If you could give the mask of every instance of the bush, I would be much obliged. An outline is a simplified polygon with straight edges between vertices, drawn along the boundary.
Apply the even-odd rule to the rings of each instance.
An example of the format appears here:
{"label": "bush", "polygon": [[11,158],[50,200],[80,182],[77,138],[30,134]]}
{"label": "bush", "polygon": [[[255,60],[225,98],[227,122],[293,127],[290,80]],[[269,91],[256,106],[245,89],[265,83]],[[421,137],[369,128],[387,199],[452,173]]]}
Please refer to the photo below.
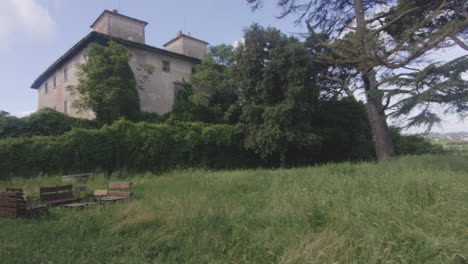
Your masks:
{"label": "bush", "polygon": [[440,153],[444,152],[443,147],[439,145],[434,144],[428,139],[418,135],[402,135],[399,129],[395,128],[391,128],[392,139],[394,144],[395,152],[396,155],[414,155],[431,154]]}
{"label": "bush", "polygon": [[356,161],[369,160],[375,158],[375,153],[372,139],[372,135],[367,116],[364,104],[348,97],[340,100],[331,100],[320,103],[316,116],[313,122],[315,127],[319,128],[319,133],[324,139],[321,145],[319,152],[315,155],[315,159],[323,162],[336,161]]}
{"label": "bush", "polygon": [[75,128],[61,136],[51,136],[47,137],[39,136],[27,138],[12,138],[0,140],[0,175],[4,177],[10,175],[20,175],[27,176],[39,173],[69,173],[89,171],[100,169],[110,173],[117,170],[130,171],[145,171],[160,172],[171,168],[188,167],[223,168],[239,168],[259,165],[257,158],[249,152],[242,149],[242,137],[236,126],[228,125],[210,125],[202,123],[182,123],[162,124],[132,123],[128,121],[121,120],[110,125],[106,125],[99,129],[89,129]]}
{"label": "bush", "polygon": [[[42,110],[26,118],[11,118],[6,123],[10,126],[4,126],[2,137],[10,137],[0,141],[0,176],[17,175],[27,176],[39,173],[53,174],[58,173],[70,173],[100,170],[110,173],[117,170],[126,171],[148,171],[158,172],[180,167],[235,168],[274,166],[277,162],[269,160],[262,161],[259,157],[244,148],[244,135],[238,126],[226,124],[209,124],[201,122],[185,122],[151,113],[141,116],[146,122],[134,123],[122,120],[98,129],[94,121],[72,118],[52,110]],[[318,108],[322,109],[311,117],[311,126],[315,127],[320,141],[319,145],[308,145],[301,148],[291,147],[288,151],[288,166],[301,166],[334,161],[372,159],[373,151],[370,133],[362,104],[348,100],[326,102]]]}
{"label": "bush", "polygon": [[61,135],[75,127],[88,128],[94,128],[98,127],[97,121],[75,118],[64,114],[51,109],[42,109],[26,117],[20,118],[10,116],[4,117],[0,117],[0,138],[22,137],[43,136],[54,136]]}

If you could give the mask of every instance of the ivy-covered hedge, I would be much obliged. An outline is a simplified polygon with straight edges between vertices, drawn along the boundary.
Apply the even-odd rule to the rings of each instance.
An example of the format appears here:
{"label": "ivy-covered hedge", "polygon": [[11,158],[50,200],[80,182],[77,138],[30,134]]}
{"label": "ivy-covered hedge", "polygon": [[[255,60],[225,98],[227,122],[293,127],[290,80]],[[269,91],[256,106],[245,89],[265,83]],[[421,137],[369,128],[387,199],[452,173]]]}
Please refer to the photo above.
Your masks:
{"label": "ivy-covered hedge", "polygon": [[210,125],[202,123],[182,123],[162,124],[134,123],[122,120],[98,129],[85,129],[75,128],[60,136],[40,136],[25,138],[11,138],[0,140],[0,177],[14,176],[27,176],[39,173],[68,173],[92,171],[99,169],[110,172],[122,169],[130,171],[149,171],[157,172],[172,168],[185,167],[236,168],[259,165],[258,159],[249,152],[242,149],[242,136],[236,127],[231,125]]}
{"label": "ivy-covered hedge", "polygon": [[[42,126],[40,134],[55,134],[62,130],[62,134],[49,136],[25,136],[0,139],[0,178],[11,176],[28,176],[40,173],[53,174],[63,173],[67,174],[100,170],[110,173],[117,171],[146,171],[159,172],[175,168],[199,167],[219,169],[224,168],[238,168],[268,166],[274,166],[275,162],[264,161],[243,147],[244,136],[239,126],[224,124],[208,124],[200,122],[191,122],[169,121],[159,124],[143,122],[137,123],[121,120],[97,129],[74,128],[58,125],[50,121]],[[330,105],[326,118],[315,120],[314,126],[318,128],[317,133],[322,139],[320,146],[310,146],[300,149],[292,149],[288,151],[289,166],[302,166],[333,161],[372,159],[373,153],[370,135],[364,119],[359,117],[360,107],[347,112],[335,112],[338,105]],[[418,136],[402,136],[397,129],[391,129],[397,155],[418,154],[440,152],[441,148]],[[23,130],[34,135],[33,131]],[[57,123],[63,125],[64,121]]]}

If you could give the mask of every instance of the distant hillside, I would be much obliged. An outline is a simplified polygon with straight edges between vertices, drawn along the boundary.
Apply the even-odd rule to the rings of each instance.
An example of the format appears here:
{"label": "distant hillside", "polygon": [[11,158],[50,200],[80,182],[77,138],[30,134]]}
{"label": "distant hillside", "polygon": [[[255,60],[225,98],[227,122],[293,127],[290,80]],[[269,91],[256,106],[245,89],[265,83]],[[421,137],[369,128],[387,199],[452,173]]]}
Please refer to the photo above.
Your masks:
{"label": "distant hillside", "polygon": [[443,133],[431,132],[428,134],[424,136],[429,138],[436,139],[440,139],[459,138],[468,137],[468,132],[453,132]]}

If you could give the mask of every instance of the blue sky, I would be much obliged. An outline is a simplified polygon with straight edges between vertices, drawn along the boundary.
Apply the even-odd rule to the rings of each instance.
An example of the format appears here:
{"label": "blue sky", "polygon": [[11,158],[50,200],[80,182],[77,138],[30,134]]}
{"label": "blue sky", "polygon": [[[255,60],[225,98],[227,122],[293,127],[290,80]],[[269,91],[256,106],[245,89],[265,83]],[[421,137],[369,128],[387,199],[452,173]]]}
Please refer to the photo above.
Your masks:
{"label": "blue sky", "polygon": [[[37,91],[30,88],[31,83],[52,63],[78,41],[91,31],[90,25],[104,9],[119,9],[120,13],[148,22],[146,29],[146,44],[158,47],[174,37],[177,31],[190,32],[192,36],[202,39],[213,45],[224,43],[231,44],[242,38],[243,29],[256,22],[264,26],[274,26],[289,34],[299,32],[305,32],[304,28],[294,27],[292,19],[279,20],[274,17],[280,13],[274,4],[276,1],[267,1],[262,10],[253,13],[244,0],[133,0],[0,0],[0,109],[20,116],[35,111],[37,107]],[[445,122],[437,131],[468,131],[467,124],[457,122],[457,118],[448,116],[449,122]],[[460,50],[437,55],[442,60],[464,53]]]}

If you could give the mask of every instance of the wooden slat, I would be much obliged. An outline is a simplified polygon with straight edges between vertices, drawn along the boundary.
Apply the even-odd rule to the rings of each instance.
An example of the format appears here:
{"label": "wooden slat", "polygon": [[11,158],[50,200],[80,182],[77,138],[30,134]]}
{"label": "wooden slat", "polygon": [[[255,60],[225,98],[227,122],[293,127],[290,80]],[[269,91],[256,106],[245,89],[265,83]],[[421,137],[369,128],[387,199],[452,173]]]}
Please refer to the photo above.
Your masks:
{"label": "wooden slat", "polygon": [[12,208],[8,207],[0,207],[0,211],[7,212],[17,212],[17,208],[16,207]]}
{"label": "wooden slat", "polygon": [[74,192],[85,192],[87,190],[86,186],[83,186],[79,187],[75,187]]}
{"label": "wooden slat", "polygon": [[8,192],[17,192],[22,193],[24,192],[22,188],[11,188],[7,187],[6,190]]}
{"label": "wooden slat", "polygon": [[0,201],[0,207],[16,207],[17,205],[17,203],[15,202],[8,202]]}
{"label": "wooden slat", "polygon": [[21,194],[17,192],[0,192],[0,197],[19,197]]}
{"label": "wooden slat", "polygon": [[41,195],[43,193],[57,192],[57,188],[55,187],[41,187],[40,190]]}
{"label": "wooden slat", "polygon": [[60,193],[56,193],[56,199],[59,200],[65,199],[69,199],[73,198],[73,193],[69,192],[62,192]]}
{"label": "wooden slat", "polygon": [[62,186],[56,186],[56,190],[59,191],[72,191],[73,188],[72,185],[64,185]]}
{"label": "wooden slat", "polygon": [[94,193],[95,196],[106,196],[108,193],[108,191],[106,190],[95,190]]}
{"label": "wooden slat", "polygon": [[48,201],[44,202],[48,205],[56,205],[68,203],[71,203],[79,200],[79,198],[73,198],[69,199],[56,200]]}
{"label": "wooden slat", "polygon": [[127,199],[123,197],[108,196],[106,197],[104,197],[100,199],[100,201],[107,202],[111,202],[118,201],[123,199]]}
{"label": "wooden slat", "polygon": [[5,202],[11,202],[16,203],[19,198],[15,197],[0,197],[0,201]]}
{"label": "wooden slat", "polygon": [[65,204],[64,207],[67,208],[82,208],[86,207],[86,204],[82,203],[71,203],[69,204]]}
{"label": "wooden slat", "polygon": [[57,192],[64,191],[71,191],[72,189],[72,185],[63,185],[63,186],[45,187],[41,187],[40,190],[41,193]]}
{"label": "wooden slat", "polygon": [[133,193],[132,192],[128,192],[114,191],[110,191],[109,194],[109,196],[114,197],[118,197],[129,198],[131,197]]}
{"label": "wooden slat", "polygon": [[41,194],[40,197],[41,200],[44,201],[56,200],[57,198],[57,193],[43,193],[45,194]]}
{"label": "wooden slat", "polygon": [[17,214],[16,213],[12,214],[8,212],[4,212],[0,211],[0,216],[8,218],[16,219],[17,218]]}
{"label": "wooden slat", "polygon": [[111,182],[113,183],[109,183],[109,189],[131,189],[132,187],[132,183],[130,182]]}

